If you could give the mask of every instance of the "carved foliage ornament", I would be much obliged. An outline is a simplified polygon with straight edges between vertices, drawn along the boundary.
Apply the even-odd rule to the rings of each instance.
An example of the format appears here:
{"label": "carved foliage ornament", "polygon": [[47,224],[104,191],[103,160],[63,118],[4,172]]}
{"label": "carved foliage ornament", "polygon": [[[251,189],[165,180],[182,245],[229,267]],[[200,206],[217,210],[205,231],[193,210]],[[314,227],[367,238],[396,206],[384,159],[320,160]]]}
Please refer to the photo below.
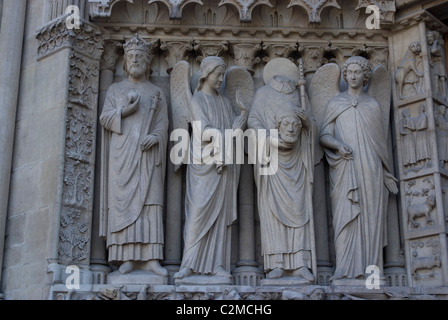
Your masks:
{"label": "carved foliage ornament", "polygon": [[69,59],[69,68],[66,108],[66,136],[64,164],[64,178],[61,185],[62,193],[60,217],[60,226],[58,250],[59,256],[59,262],[64,264],[82,262],[88,262],[89,256],[90,225],[93,199],[94,162],[95,158],[94,145],[96,129],[96,107],[99,90],[99,75],[100,61],[104,46],[104,39],[101,31],[87,21],[82,20],[82,28],[70,30],[66,27],[64,16],[38,30],[37,36],[39,61],[45,59],[51,54],[63,49],[70,50]]}

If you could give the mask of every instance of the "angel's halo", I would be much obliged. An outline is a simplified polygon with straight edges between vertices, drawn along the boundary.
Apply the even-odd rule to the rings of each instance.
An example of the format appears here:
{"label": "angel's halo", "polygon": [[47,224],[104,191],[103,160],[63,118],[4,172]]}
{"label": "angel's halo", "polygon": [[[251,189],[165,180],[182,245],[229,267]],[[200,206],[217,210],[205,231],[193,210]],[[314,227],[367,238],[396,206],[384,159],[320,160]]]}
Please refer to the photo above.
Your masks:
{"label": "angel's halo", "polygon": [[266,85],[274,76],[280,75],[285,76],[297,82],[300,80],[300,72],[296,64],[292,61],[286,58],[274,58],[267,63],[264,69],[263,74],[263,79]]}

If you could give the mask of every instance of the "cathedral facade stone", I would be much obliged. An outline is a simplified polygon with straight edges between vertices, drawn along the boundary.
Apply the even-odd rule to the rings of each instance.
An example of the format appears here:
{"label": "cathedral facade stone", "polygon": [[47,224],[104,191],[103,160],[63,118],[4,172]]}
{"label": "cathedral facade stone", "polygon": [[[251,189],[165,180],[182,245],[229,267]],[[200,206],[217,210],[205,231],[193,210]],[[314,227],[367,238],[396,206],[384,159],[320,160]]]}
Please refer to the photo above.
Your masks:
{"label": "cathedral facade stone", "polygon": [[[0,257],[0,293],[3,299],[64,300],[128,300],[237,299],[241,300],[340,299],[448,299],[448,114],[447,62],[448,5],[442,1],[299,0],[0,0]],[[120,182],[104,181],[116,163],[104,159],[105,127],[120,135],[135,128],[126,127],[126,116],[139,118],[126,109],[140,99],[140,107],[150,106],[150,90],[158,91],[167,110],[167,138],[152,143],[166,150],[165,154],[151,155],[163,181],[145,181],[146,190],[156,190],[158,200],[141,199],[141,207],[157,207],[157,258],[162,280],[131,272],[109,261],[112,254],[104,226],[105,216],[128,194],[105,195],[105,188],[121,190]],[[175,133],[180,129],[192,133],[197,110],[229,107],[236,114],[232,121],[218,111],[197,118],[223,129],[249,129],[247,118],[259,100],[265,104],[259,118],[271,124],[268,130],[295,124],[303,148],[282,145],[281,164],[293,163],[276,182],[261,180],[258,166],[248,160],[250,151],[246,146],[243,163],[234,167],[225,193],[222,186],[210,184],[227,179],[230,167],[218,161],[217,170],[206,174],[184,160],[176,163],[171,152],[179,142]],[[338,126],[366,132],[364,140],[349,139],[363,148],[351,148],[323,139],[322,134],[332,132],[337,139],[337,118],[354,111],[348,120],[357,122],[357,108],[380,108],[355,125]],[[129,82],[125,88],[134,88],[129,76],[128,44],[143,41],[136,49],[147,51],[148,88],[121,94],[119,83]],[[213,229],[214,234],[188,245],[206,256],[189,261],[196,271],[189,281],[185,271],[178,280],[186,253],[185,226],[201,235],[202,229]],[[354,160],[366,148],[365,154],[378,153],[384,170],[370,171],[372,156],[355,163],[356,169],[338,179],[334,162]],[[344,221],[347,211],[367,207],[374,211],[374,222],[359,214],[360,223],[351,230]],[[214,70],[207,70],[207,61],[219,61],[217,96],[201,92],[213,85]],[[145,217],[141,216],[126,235],[127,240],[145,236]],[[362,251],[374,242],[372,233],[377,233],[376,258],[373,263],[363,262]],[[112,95],[121,121],[105,124],[104,107],[110,107]],[[340,266],[361,268],[361,277],[335,274]],[[121,243],[113,254],[128,262],[128,242]],[[356,77],[352,61],[366,61],[362,79]],[[209,224],[217,210],[227,211],[216,227]],[[373,178],[377,172],[384,172],[385,188]],[[192,225],[192,211],[198,220],[203,213],[208,219]],[[263,96],[266,86],[280,96]],[[381,201],[372,206],[369,198],[377,194]],[[288,233],[282,240],[271,235]],[[306,237],[299,236],[306,223]],[[103,197],[107,196],[110,203],[104,207]],[[209,267],[222,260],[224,265]],[[305,185],[308,191],[296,191]]]}

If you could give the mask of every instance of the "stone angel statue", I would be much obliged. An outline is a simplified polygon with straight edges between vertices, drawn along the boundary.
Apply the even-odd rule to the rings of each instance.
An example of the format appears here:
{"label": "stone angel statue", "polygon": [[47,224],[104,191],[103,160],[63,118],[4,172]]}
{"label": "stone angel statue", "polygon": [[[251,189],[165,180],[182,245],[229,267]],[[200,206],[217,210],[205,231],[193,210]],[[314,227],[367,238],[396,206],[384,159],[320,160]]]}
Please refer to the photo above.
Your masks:
{"label": "stone angel statue", "polygon": [[182,152],[182,156],[176,160],[177,170],[182,163],[187,165],[186,180],[184,246],[183,259],[179,272],[174,275],[175,281],[186,282],[200,278],[199,283],[231,283],[230,266],[230,227],[237,217],[237,194],[240,170],[239,164],[229,155],[233,155],[229,149],[233,147],[233,141],[227,141],[226,131],[231,130],[235,133],[242,133],[246,126],[249,111],[255,91],[253,80],[249,72],[243,68],[233,67],[226,71],[226,65],[221,57],[211,56],[202,60],[198,74],[190,79],[190,64],[186,61],[181,61],[176,64],[171,73],[171,99],[173,118],[173,127],[187,133],[190,126],[193,132],[187,152]]}
{"label": "stone angel statue", "polygon": [[[335,239],[336,267],[332,281],[364,279],[366,274],[366,268],[371,265],[376,266],[382,271],[383,265],[382,249],[387,244],[386,233],[386,224],[387,203],[389,192],[394,194],[398,192],[397,181],[391,173],[387,144],[387,135],[389,128],[391,81],[389,74],[385,68],[379,65],[372,70],[369,61],[363,57],[356,56],[348,59],[342,68],[333,63],[322,66],[316,73],[309,86],[309,94],[314,116],[318,123],[320,132],[319,136],[321,147],[317,154],[321,158],[325,155],[329,165],[330,187]],[[348,86],[348,90],[340,93],[341,73]]]}

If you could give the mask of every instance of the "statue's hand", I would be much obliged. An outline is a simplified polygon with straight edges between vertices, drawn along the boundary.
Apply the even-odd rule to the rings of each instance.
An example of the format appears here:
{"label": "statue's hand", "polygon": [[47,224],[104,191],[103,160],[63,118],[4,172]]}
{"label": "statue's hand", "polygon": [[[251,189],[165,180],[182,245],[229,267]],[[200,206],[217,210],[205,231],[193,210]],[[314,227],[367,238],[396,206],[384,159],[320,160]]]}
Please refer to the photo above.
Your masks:
{"label": "statue's hand", "polygon": [[158,138],[152,135],[149,135],[145,137],[140,147],[142,151],[147,151],[153,147],[154,145],[158,144]]}
{"label": "statue's hand", "polygon": [[246,112],[246,113],[248,112],[248,108],[247,107],[241,99],[241,95],[239,89],[236,93],[236,102],[238,106],[241,111],[242,112]]}
{"label": "statue's hand", "polygon": [[158,93],[152,97],[152,103],[151,108],[156,109],[157,109],[158,106],[160,101],[161,101],[160,94],[160,92],[156,92]]}
{"label": "statue's hand", "polygon": [[140,96],[136,93],[134,92],[132,92],[128,94],[128,97],[127,106],[125,106],[122,110],[121,114],[123,118],[128,116],[132,114],[137,111],[140,100]]}
{"label": "statue's hand", "polygon": [[353,151],[347,144],[343,143],[341,143],[337,151],[345,160],[352,160],[353,158]]}
{"label": "statue's hand", "polygon": [[233,130],[240,129],[244,129],[247,123],[248,117],[248,112],[246,111],[242,111],[240,115],[236,118],[233,124]]}
{"label": "statue's hand", "polygon": [[307,113],[304,109],[300,108],[295,108],[294,110],[298,118],[301,120],[303,127],[308,128],[309,126],[309,117]]}
{"label": "statue's hand", "polygon": [[397,184],[398,180],[391,174],[388,172],[386,172],[384,176],[384,183],[390,192],[394,194],[398,194],[398,189]]}

